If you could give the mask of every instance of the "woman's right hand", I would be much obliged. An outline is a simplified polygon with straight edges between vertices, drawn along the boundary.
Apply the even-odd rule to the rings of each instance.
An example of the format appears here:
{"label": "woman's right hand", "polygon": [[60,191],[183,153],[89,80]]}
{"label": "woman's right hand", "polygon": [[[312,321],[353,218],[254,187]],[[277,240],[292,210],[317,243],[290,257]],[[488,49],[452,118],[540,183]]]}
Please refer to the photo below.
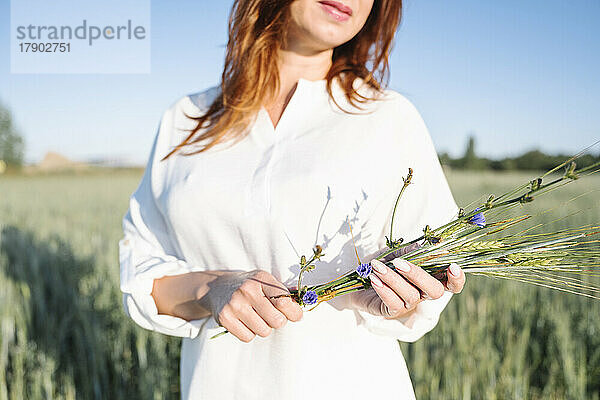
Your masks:
{"label": "woman's right hand", "polygon": [[272,297],[290,294],[288,289],[271,274],[262,270],[256,270],[248,272],[223,272],[220,276],[208,283],[208,292],[202,297],[206,300],[213,315],[220,324],[240,340],[244,342],[250,342],[256,335],[267,337],[275,329],[283,327],[288,320],[295,322],[302,318],[303,312],[301,307],[289,297]]}
{"label": "woman's right hand", "polygon": [[179,275],[167,276],[154,280],[152,295],[155,301],[159,314],[166,314],[182,318],[188,321],[204,318],[212,314],[216,321],[243,342],[250,342],[256,335],[267,337],[273,329],[281,328],[288,320],[296,322],[302,318],[302,308],[289,297],[270,298],[276,296],[289,295],[288,289],[271,274],[262,270],[246,271],[217,271],[197,271]]}

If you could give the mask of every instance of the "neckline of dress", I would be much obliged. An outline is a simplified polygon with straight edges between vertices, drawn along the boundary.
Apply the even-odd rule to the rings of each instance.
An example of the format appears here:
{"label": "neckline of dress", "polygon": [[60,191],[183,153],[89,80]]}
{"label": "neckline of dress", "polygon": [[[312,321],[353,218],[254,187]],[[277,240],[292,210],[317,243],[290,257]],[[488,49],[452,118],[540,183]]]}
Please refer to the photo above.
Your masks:
{"label": "neckline of dress", "polygon": [[[319,97],[324,96],[328,96],[327,87],[327,79],[322,79],[313,81],[299,77],[296,88],[284,110],[276,126],[275,127],[267,110],[264,106],[260,107],[256,122],[263,127],[268,127],[269,134],[265,134],[268,142],[278,142],[283,139],[282,131],[285,131],[290,124],[294,124],[306,116],[308,110],[306,107],[311,108],[313,104],[320,103]],[[332,80],[332,94],[337,97],[344,91],[337,76]],[[301,112],[295,108],[304,103],[303,111]]]}
{"label": "neckline of dress", "polygon": [[277,126],[274,126],[270,116],[264,105],[260,108],[259,113],[262,113],[273,133],[275,133],[281,130],[280,126],[290,118],[289,114],[293,112],[293,109],[298,101],[304,101],[312,96],[326,94],[326,88],[327,80],[325,79],[311,81],[304,78],[299,78],[296,87],[277,124]]}

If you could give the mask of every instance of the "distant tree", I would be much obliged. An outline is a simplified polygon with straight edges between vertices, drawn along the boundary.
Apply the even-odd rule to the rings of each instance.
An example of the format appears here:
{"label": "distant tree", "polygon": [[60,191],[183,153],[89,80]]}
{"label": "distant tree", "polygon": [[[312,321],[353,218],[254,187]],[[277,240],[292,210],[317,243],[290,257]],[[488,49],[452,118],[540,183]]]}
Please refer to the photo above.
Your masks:
{"label": "distant tree", "polygon": [[0,104],[0,160],[3,160],[9,168],[18,168],[22,167],[24,158],[24,143],[23,139],[16,130],[13,124],[11,113],[7,108]]}
{"label": "distant tree", "polygon": [[453,166],[454,161],[447,152],[443,152],[438,155],[439,160],[442,165],[451,166]]}
{"label": "distant tree", "polygon": [[555,156],[548,155],[538,150],[531,150],[513,159],[516,168],[522,170],[547,170],[551,169],[570,157],[566,155],[562,156],[561,155]]}
{"label": "distant tree", "polygon": [[472,134],[468,139],[467,145],[463,159],[465,160],[465,165],[473,164],[476,162],[477,158],[475,151],[475,138]]}
{"label": "distant tree", "polygon": [[600,161],[600,153],[596,156],[593,155],[588,153],[583,155],[579,158],[576,161],[578,167],[581,168],[586,167],[594,163],[596,163]]}
{"label": "distant tree", "polygon": [[[450,167],[460,169],[489,169],[501,171],[506,170],[529,170],[546,171],[552,169],[566,161],[573,155],[565,154],[550,155],[538,150],[531,150],[515,157],[507,157],[499,159],[490,159],[478,157],[476,153],[476,142],[475,138],[472,134],[468,140],[463,157],[457,158],[453,158],[447,153],[440,153],[439,158],[441,163]],[[589,152],[584,154],[580,154],[575,161],[578,168],[584,168],[600,161],[600,152],[597,156]]]}
{"label": "distant tree", "polygon": [[482,169],[487,167],[487,160],[480,158],[476,155],[475,146],[475,136],[470,134],[467,144],[464,155],[461,159],[456,160],[456,166],[460,168],[471,169]]}

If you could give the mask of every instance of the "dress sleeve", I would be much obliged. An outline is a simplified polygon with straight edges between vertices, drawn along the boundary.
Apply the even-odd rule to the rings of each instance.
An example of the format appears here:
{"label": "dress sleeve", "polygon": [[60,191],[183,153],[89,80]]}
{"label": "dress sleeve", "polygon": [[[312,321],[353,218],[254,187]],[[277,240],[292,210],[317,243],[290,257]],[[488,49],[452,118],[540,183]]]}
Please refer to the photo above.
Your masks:
{"label": "dress sleeve", "polygon": [[[411,102],[402,96],[398,99],[399,107],[395,109],[400,119],[395,119],[395,134],[400,134],[395,138],[400,138],[396,147],[399,160],[399,166],[391,180],[396,183],[387,194],[385,200],[380,203],[369,219],[376,241],[377,250],[386,247],[385,235],[389,235],[390,223],[396,197],[403,183],[402,176],[406,175],[409,167],[413,169],[412,183],[407,188],[398,205],[394,221],[394,239],[402,237],[406,242],[421,236],[426,225],[436,228],[448,222],[456,216],[459,209],[455,202],[426,126],[420,114]],[[446,290],[441,298],[425,300],[418,304],[414,312],[408,317],[391,320],[375,316],[365,311],[358,311],[362,324],[373,333],[393,337],[404,342],[414,342],[430,331],[436,326],[441,313],[453,295]]]}
{"label": "dress sleeve", "polygon": [[191,267],[185,260],[177,258],[166,222],[161,211],[157,206],[157,194],[161,193],[165,182],[167,161],[160,161],[168,145],[173,116],[173,107],[163,114],[141,182],[129,200],[129,208],[122,221],[123,236],[119,243],[120,279],[120,288],[123,294],[123,303],[126,314],[141,327],[168,335],[184,337],[195,337],[208,317],[200,320],[190,321],[168,315],[158,314],[157,307],[151,294],[154,280],[165,276],[182,274],[193,271]]}

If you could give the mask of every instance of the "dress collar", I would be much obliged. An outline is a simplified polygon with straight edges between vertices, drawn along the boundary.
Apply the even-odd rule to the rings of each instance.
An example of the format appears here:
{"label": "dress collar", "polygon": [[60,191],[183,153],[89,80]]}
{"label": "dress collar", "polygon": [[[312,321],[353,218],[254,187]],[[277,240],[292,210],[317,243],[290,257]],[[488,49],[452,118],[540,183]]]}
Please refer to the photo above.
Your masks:
{"label": "dress collar", "polygon": [[[278,143],[282,140],[296,136],[301,130],[306,128],[312,121],[316,120],[316,116],[326,113],[334,107],[327,91],[327,79],[311,81],[303,78],[299,78],[296,88],[275,128],[266,109],[263,105],[258,112],[251,133],[256,141],[262,146],[268,146]],[[332,93],[337,103],[345,104],[344,91],[338,79],[334,78],[332,82]],[[358,88],[363,80],[356,79],[353,87]]]}

